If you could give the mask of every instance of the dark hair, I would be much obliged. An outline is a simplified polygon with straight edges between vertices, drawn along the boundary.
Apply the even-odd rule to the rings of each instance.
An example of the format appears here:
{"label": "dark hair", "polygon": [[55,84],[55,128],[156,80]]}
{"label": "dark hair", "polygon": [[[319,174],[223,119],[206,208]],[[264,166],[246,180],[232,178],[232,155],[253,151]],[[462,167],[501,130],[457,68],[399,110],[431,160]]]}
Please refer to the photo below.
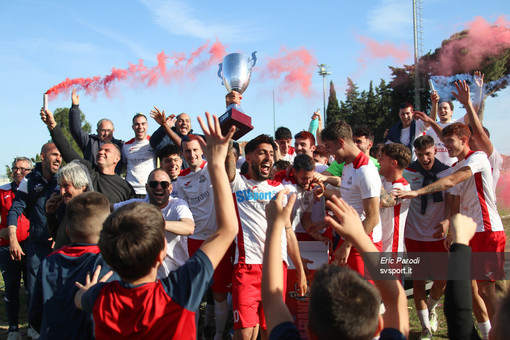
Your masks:
{"label": "dark hair", "polygon": [[365,137],[373,142],[374,142],[374,135],[373,131],[370,127],[366,126],[358,126],[353,132],[353,136],[362,137],[364,136]]}
{"label": "dark hair", "polygon": [[124,206],[114,211],[104,222],[99,241],[99,246],[104,259],[119,275],[123,280],[132,281],[147,275],[158,258],[160,253],[165,247],[165,239],[164,230],[165,222],[160,210],[154,206],[144,202],[135,202]]}
{"label": "dark hair", "polygon": [[399,110],[402,109],[411,108],[411,111],[415,110],[414,109],[413,105],[411,103],[407,102],[404,102],[400,104],[399,109]]}
{"label": "dark hair", "polygon": [[285,170],[290,166],[292,165],[291,162],[281,159],[273,163],[273,169],[275,172],[276,173],[280,171]]}
{"label": "dark hair", "polygon": [[305,154],[298,154],[294,159],[293,163],[293,167],[298,173],[300,170],[309,171],[314,171],[315,169],[315,163],[313,159],[309,156]]}
{"label": "dark hair", "polygon": [[411,162],[412,156],[410,149],[406,146],[402,144],[398,143],[390,143],[384,145],[381,150],[381,153],[384,154],[392,159],[397,161],[399,168],[404,169],[409,166],[410,162]]}
{"label": "dark hair", "polygon": [[435,144],[434,140],[431,136],[427,135],[422,135],[415,139],[415,141],[413,143],[415,150],[423,150],[434,146]]}
{"label": "dark hair", "polygon": [[136,118],[137,119],[139,117],[144,117],[147,122],[147,118],[144,114],[140,113],[136,113],[133,118],[132,121],[133,125]]}
{"label": "dark hair", "polygon": [[234,152],[234,156],[238,158],[241,156],[241,152],[239,143],[235,141],[233,141],[233,144],[232,144]]}
{"label": "dark hair", "polygon": [[[488,138],[490,138],[490,133],[488,129],[484,126],[482,126],[483,129]],[[473,132],[473,129],[470,123],[468,126],[468,127],[471,134],[472,136]]]}
{"label": "dark hair", "polygon": [[458,136],[460,138],[465,137],[469,140],[470,136],[471,138],[471,133],[469,129],[465,124],[459,123],[458,122],[447,126],[443,128],[442,133],[443,137],[448,137],[454,135]]}
{"label": "dark hair", "polygon": [[177,145],[171,144],[169,144],[167,145],[158,151],[157,155],[160,160],[160,161],[164,158],[168,156],[173,155],[175,154],[180,155],[180,149]]}
{"label": "dark hair", "polygon": [[103,146],[108,144],[113,145],[117,152],[119,157],[123,156],[122,155],[122,152],[120,148],[117,144],[111,142],[107,142],[102,144]]}
{"label": "dark hair", "polygon": [[352,140],[352,130],[350,125],[346,121],[340,120],[329,123],[321,133],[321,140],[336,141],[340,139],[346,140],[348,139]]}
{"label": "dark hair", "polygon": [[303,131],[305,130],[301,131],[294,136],[294,139],[306,139],[310,140],[310,143],[312,146],[315,145],[315,138],[313,134],[307,131]]}
{"label": "dark hair", "polygon": [[275,140],[284,139],[292,139],[292,134],[290,130],[288,128],[284,127],[279,127],[275,132]]}
{"label": "dark hair", "polygon": [[261,144],[269,144],[272,146],[273,150],[276,148],[276,145],[273,139],[273,138],[266,134],[261,134],[248,142],[245,146],[245,154],[248,154],[255,150]]}
{"label": "dark hair", "polygon": [[192,141],[197,141],[199,144],[200,146],[199,138],[197,135],[193,134],[189,134],[187,135],[182,137],[181,142],[181,151],[183,151],[184,146],[184,142],[185,143]]}
{"label": "dark hair", "polygon": [[313,150],[313,154],[317,154],[324,157],[328,157],[329,155],[327,154],[325,146],[321,144],[322,145],[317,145],[314,151]]}
{"label": "dark hair", "polygon": [[83,242],[95,236],[99,236],[100,231],[103,223],[110,213],[110,204],[108,198],[103,194],[98,192],[91,191],[85,192],[71,199],[66,207],[66,215],[68,223],[67,228],[69,236],[73,242],[79,241]]}
{"label": "dark hair", "polygon": [[451,101],[441,101],[437,104],[440,104],[444,102],[445,103],[449,104],[451,110],[453,111],[454,109],[454,105],[453,101],[449,100]]}
{"label": "dark hair", "polygon": [[309,324],[313,332],[317,335],[318,339],[364,339],[371,340],[377,330],[379,320],[380,296],[376,288],[357,273],[348,268],[335,265],[325,265],[315,273],[312,284],[309,305]]}

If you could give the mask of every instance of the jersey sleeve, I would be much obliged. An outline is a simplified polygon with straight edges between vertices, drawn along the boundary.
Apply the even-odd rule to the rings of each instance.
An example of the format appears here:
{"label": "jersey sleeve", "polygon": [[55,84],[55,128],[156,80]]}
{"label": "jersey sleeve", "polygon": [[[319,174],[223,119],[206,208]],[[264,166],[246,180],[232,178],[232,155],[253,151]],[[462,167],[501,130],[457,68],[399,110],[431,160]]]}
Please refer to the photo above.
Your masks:
{"label": "jersey sleeve", "polygon": [[176,213],[176,219],[177,221],[182,219],[183,218],[187,218],[192,220],[193,222],[193,216],[191,211],[189,208],[188,204],[184,200],[180,199],[175,199],[178,201],[175,204],[174,208]]}
{"label": "jersey sleeve", "polygon": [[160,279],[166,291],[172,299],[187,310],[194,311],[198,309],[204,294],[212,282],[212,277],[214,270],[212,265],[206,254],[199,248],[192,257],[176,270],[171,272],[166,278]]}
{"label": "jersey sleeve", "polygon": [[[471,155],[471,156],[467,158],[465,163],[464,163],[463,167],[469,167],[473,175],[484,170],[484,169],[488,163],[488,160],[485,154],[481,152],[479,154],[478,152]],[[489,167],[490,169],[490,164]]]}
{"label": "jersey sleeve", "polygon": [[379,197],[381,192],[381,181],[376,169],[374,165],[373,167],[362,167],[362,176],[360,176],[360,190],[362,199],[365,199],[375,197]]}

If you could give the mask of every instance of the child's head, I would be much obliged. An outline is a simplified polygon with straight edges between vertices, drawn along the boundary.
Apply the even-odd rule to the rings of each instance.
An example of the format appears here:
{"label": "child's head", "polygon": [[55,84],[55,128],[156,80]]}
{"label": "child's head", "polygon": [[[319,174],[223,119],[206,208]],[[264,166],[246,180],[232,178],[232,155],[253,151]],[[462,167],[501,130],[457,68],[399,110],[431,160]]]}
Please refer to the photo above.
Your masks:
{"label": "child's head", "polygon": [[103,223],[110,213],[110,206],[109,201],[105,195],[98,192],[86,192],[77,196],[70,200],[66,208],[66,214],[68,223],[66,227],[72,242],[97,243],[98,241],[102,226]]}
{"label": "child's head", "polygon": [[143,202],[136,202],[124,206],[113,212],[106,220],[103,225],[99,242],[101,253],[104,259],[122,279],[129,282],[136,280],[149,274],[152,268],[157,265],[161,254],[165,249],[166,242],[164,232],[165,222],[160,210],[154,206]]}
{"label": "child's head", "polygon": [[312,282],[309,306],[309,329],[320,339],[372,339],[378,330],[379,324],[379,311],[381,300],[380,296],[376,288],[351,269],[334,265],[326,265],[317,271]]}

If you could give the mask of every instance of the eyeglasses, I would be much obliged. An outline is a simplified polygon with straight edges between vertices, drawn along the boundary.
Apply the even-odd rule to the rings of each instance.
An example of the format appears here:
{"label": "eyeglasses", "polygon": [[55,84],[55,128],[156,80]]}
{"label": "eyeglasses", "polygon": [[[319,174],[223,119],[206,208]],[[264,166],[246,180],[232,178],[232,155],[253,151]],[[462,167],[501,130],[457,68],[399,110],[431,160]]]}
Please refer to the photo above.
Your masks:
{"label": "eyeglasses", "polygon": [[163,189],[165,189],[169,188],[170,184],[170,182],[166,181],[160,181],[162,182],[154,181],[149,181],[148,184],[150,188],[155,188],[160,184]]}
{"label": "eyeglasses", "polygon": [[12,172],[18,172],[16,171],[25,172],[29,172],[33,169],[18,167],[13,167],[12,170]]}

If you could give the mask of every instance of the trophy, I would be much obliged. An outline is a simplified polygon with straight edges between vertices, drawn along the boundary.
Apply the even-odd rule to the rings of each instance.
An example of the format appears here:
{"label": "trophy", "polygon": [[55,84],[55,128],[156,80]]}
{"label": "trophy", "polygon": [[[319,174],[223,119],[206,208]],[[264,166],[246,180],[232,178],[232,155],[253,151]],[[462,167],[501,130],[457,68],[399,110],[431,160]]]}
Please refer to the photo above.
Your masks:
{"label": "trophy", "polygon": [[[252,52],[251,58],[239,53],[231,53],[224,57],[223,62],[219,64],[218,76],[222,79],[224,85],[228,92],[236,91],[242,94],[248,86],[250,79],[252,69],[256,63],[256,52]],[[219,117],[219,121],[223,135],[229,131],[230,127],[234,125],[236,128],[233,138],[235,140],[239,139],[253,129],[251,122],[251,117],[245,114],[240,106],[236,104],[232,104],[227,107],[227,111],[223,115]]]}

